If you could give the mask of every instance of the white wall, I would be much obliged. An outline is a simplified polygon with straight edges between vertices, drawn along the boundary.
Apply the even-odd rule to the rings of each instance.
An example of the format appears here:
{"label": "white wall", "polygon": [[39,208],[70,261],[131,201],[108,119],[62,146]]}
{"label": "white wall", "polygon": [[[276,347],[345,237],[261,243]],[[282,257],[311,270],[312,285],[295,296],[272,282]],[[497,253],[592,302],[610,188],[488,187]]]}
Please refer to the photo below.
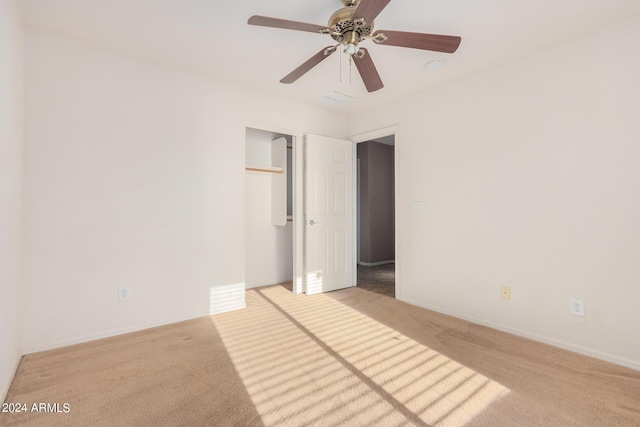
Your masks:
{"label": "white wall", "polygon": [[[396,151],[400,193],[397,208],[401,299],[412,303],[449,313],[640,369],[640,263],[640,119],[640,57],[635,54],[640,43],[640,21],[636,19],[517,62],[503,65],[411,97],[384,108],[350,117],[351,136],[399,123]],[[586,316],[580,317],[569,315],[569,301],[573,298],[585,299]],[[425,214],[409,214],[411,201],[425,201]],[[499,299],[500,285],[511,286],[511,301]]]}
{"label": "white wall", "polygon": [[245,180],[245,193],[246,197],[245,224],[246,235],[245,272],[246,287],[250,288],[291,281],[293,276],[293,229],[292,222],[287,222],[285,226],[275,226],[271,224],[271,177],[266,173],[246,171]]}
{"label": "white wall", "polygon": [[[250,288],[291,281],[293,276],[293,227],[291,222],[287,222],[285,226],[272,226],[271,210],[272,196],[272,177],[271,173],[252,171],[246,171],[245,176],[245,281],[246,287]],[[271,162],[271,141],[279,136],[275,133],[254,129],[247,129],[246,136],[246,160],[248,165],[259,166],[269,166]]]}
{"label": "white wall", "polygon": [[0,0],[0,69],[0,402],[3,402],[21,356],[20,325],[22,310],[21,286],[22,220],[23,90],[22,24],[15,0]]}
{"label": "white wall", "polygon": [[[24,293],[24,348],[28,352],[240,307],[244,302],[244,201],[245,127],[288,129],[297,136],[305,131],[346,136],[346,122],[336,114],[266,97],[199,77],[113,54],[99,48],[47,33],[27,32],[26,48],[25,243]],[[131,301],[118,303],[117,287],[130,286]]]}

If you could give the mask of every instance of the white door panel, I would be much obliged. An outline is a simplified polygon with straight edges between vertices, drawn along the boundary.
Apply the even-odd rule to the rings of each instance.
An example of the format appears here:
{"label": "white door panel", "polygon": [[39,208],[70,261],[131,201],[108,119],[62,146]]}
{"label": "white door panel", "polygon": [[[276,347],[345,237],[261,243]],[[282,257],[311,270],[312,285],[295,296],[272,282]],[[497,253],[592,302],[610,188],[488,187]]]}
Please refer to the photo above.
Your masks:
{"label": "white door panel", "polygon": [[305,233],[305,246],[306,294],[311,294],[330,291],[352,286],[353,266],[353,209],[352,186],[353,151],[352,142],[308,134],[305,141],[306,149],[305,211],[306,216]]}

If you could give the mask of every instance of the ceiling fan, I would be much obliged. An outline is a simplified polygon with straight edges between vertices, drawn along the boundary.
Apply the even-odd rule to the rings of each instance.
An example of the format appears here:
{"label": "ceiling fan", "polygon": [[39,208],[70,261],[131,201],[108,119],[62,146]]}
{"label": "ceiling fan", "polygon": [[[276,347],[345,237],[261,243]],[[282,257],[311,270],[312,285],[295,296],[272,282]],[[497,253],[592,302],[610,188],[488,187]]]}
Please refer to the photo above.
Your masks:
{"label": "ceiling fan", "polygon": [[375,92],[384,86],[367,49],[359,46],[360,42],[371,39],[377,44],[451,53],[456,51],[461,41],[461,37],[397,31],[374,30],[374,20],[391,0],[342,0],[345,7],[340,9],[333,13],[326,26],[255,15],[248,20],[248,24],[253,25],[286,29],[330,35],[338,43],[321,50],[281,80],[281,83],[290,84],[294,82],[337,50],[342,44],[344,53],[348,54],[353,60],[362,78],[368,92]]}

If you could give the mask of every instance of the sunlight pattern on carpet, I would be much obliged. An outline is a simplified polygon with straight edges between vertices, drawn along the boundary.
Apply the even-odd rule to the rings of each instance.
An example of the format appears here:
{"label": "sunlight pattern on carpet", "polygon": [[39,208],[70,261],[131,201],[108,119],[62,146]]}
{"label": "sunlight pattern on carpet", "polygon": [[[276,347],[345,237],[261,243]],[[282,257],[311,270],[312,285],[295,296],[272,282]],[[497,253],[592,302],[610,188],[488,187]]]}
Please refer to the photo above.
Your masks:
{"label": "sunlight pattern on carpet", "polygon": [[395,426],[406,425],[430,425],[457,426],[464,425],[493,402],[509,393],[507,388],[325,295],[295,296],[280,286],[247,290],[248,309],[212,317],[236,369],[265,425],[320,425],[324,426],[365,425]]}

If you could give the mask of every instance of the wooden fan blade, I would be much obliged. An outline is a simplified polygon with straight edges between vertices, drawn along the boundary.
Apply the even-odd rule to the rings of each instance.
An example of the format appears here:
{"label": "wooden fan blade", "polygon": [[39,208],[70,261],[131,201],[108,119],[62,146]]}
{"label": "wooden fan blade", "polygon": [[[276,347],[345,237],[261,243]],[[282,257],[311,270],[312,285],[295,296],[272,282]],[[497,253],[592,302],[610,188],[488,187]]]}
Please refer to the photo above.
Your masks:
{"label": "wooden fan blade", "polygon": [[360,0],[360,1],[353,14],[352,20],[363,19],[369,25],[372,23],[382,10],[386,7],[390,0]]}
{"label": "wooden fan blade", "polygon": [[247,23],[250,25],[278,28],[317,33],[327,28],[322,26],[300,22],[255,15],[250,17]]}
{"label": "wooden fan blade", "polygon": [[[285,84],[290,84],[294,82],[333,53],[336,49],[330,50],[334,46],[329,46],[324,48],[317,53],[289,74],[279,81]],[[325,52],[329,52],[326,55]]]}
{"label": "wooden fan blade", "polygon": [[455,52],[461,43],[461,38],[456,36],[437,35],[420,33],[381,30],[376,32],[373,36],[379,33],[385,34],[387,40],[377,43],[383,45],[397,46],[418,49],[449,53]]}
{"label": "wooden fan blade", "polygon": [[360,59],[355,55],[352,57],[368,92],[373,92],[385,87],[380,77],[368,51],[364,48],[359,48],[366,53]]}

